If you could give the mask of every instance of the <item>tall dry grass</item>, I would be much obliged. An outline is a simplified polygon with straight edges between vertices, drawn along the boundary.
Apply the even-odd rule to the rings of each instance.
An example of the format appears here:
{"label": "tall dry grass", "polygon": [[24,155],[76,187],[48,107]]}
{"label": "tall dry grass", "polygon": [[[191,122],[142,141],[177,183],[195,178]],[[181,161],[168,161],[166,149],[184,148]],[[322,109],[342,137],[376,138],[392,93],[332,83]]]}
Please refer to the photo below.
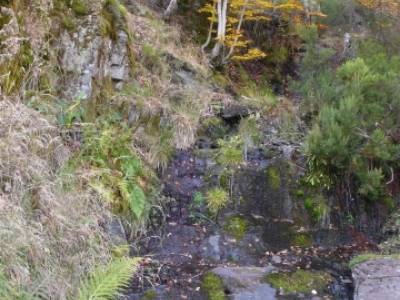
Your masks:
{"label": "tall dry grass", "polygon": [[[101,224],[106,224],[110,216],[107,209],[89,192],[79,188],[79,185],[73,185],[66,189],[62,187],[62,178],[58,175],[68,156],[68,150],[63,145],[57,128],[39,114],[20,103],[11,102],[7,99],[0,99],[0,265],[5,275],[0,281],[0,296],[11,299],[17,299],[26,294],[29,300],[35,296],[47,299],[65,299],[75,292],[82,277],[96,265],[109,259],[110,242]],[[1,287],[5,287],[1,292]]]}

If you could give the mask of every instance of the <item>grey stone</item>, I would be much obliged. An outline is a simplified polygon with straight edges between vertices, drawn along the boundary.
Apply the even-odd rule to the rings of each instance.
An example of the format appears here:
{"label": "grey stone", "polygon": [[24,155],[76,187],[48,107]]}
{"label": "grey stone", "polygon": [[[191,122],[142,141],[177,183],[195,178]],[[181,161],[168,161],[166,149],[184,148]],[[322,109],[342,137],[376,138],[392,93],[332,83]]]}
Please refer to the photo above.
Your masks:
{"label": "grey stone", "polygon": [[221,257],[221,252],[219,244],[220,240],[220,235],[214,235],[209,237],[208,242],[210,246],[211,249],[209,251],[209,256],[218,261]]}
{"label": "grey stone", "polygon": [[376,300],[380,299],[389,300],[396,300],[400,299],[400,260],[383,258],[381,259],[375,259],[360,264],[353,268],[352,273],[355,285],[354,300]]}
{"label": "grey stone", "polygon": [[231,299],[236,300],[271,300],[276,299],[276,290],[264,281],[265,276],[275,269],[271,266],[265,267],[219,267],[212,270],[213,273],[217,275],[222,279],[227,290],[229,290],[231,294]]}
{"label": "grey stone", "polygon": [[281,257],[277,255],[273,255],[271,259],[271,261],[275,264],[281,264],[282,262],[282,261]]}
{"label": "grey stone", "polygon": [[127,237],[125,230],[121,221],[119,218],[115,217],[107,224],[107,231],[111,239],[111,242],[116,246],[124,245],[128,244]]}

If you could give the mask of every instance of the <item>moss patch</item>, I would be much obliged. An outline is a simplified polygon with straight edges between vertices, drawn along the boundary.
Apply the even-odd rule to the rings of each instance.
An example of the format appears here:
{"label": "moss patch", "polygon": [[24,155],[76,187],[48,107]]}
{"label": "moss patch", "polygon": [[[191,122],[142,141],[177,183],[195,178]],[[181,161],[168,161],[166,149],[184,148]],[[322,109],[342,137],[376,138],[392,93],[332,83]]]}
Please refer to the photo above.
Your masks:
{"label": "moss patch", "polygon": [[149,290],[145,292],[141,298],[141,300],[155,300],[157,297],[157,292],[153,290]]}
{"label": "moss patch", "polygon": [[379,259],[393,259],[400,260],[400,254],[386,255],[379,254],[373,253],[365,253],[356,256],[351,259],[349,263],[349,267],[352,268],[367,261]]}
{"label": "moss patch", "polygon": [[295,233],[293,238],[292,240],[292,244],[293,246],[304,247],[310,247],[312,244],[312,238],[310,234],[304,233]]}
{"label": "moss patch", "polygon": [[240,240],[243,238],[247,231],[248,227],[248,221],[243,218],[239,216],[235,216],[228,219],[225,224],[224,227],[225,232],[234,237],[235,239]]}
{"label": "moss patch", "polygon": [[280,171],[275,167],[270,167],[269,169],[268,167],[267,174],[268,182],[273,189],[279,189],[281,186],[281,182]]}
{"label": "moss patch", "polygon": [[298,270],[291,273],[284,273],[286,272],[268,274],[266,277],[266,282],[270,284],[277,289],[281,288],[287,293],[299,293],[310,294],[312,290],[323,291],[326,287],[332,280],[331,276],[327,273],[315,271]]}
{"label": "moss patch", "polygon": [[227,298],[224,291],[224,286],[221,278],[214,274],[210,272],[209,272],[204,275],[204,276],[202,280],[202,284],[201,287],[204,293],[207,297],[207,299],[212,300],[226,300]]}

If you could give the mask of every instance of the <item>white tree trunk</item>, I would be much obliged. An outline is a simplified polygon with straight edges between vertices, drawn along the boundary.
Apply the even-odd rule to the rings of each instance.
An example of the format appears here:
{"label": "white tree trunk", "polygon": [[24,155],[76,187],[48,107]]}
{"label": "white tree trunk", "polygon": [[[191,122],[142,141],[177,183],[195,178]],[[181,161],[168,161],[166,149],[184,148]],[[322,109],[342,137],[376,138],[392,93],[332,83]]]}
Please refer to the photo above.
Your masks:
{"label": "white tree trunk", "polygon": [[163,17],[168,19],[169,17],[175,13],[178,7],[178,5],[177,0],[170,0],[169,4],[163,15]]}
{"label": "white tree trunk", "polygon": [[217,42],[216,43],[212,51],[211,56],[212,58],[216,58],[220,53],[221,49],[222,49],[226,34],[227,16],[228,4],[228,0],[218,0],[217,4],[218,20]]}

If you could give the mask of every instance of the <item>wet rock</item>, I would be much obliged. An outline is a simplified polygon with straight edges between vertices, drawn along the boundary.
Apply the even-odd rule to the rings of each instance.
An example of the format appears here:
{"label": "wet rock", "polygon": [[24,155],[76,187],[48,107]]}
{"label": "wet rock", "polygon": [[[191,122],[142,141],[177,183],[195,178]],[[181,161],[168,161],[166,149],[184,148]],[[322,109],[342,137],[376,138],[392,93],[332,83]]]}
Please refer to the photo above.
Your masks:
{"label": "wet rock", "polygon": [[375,300],[379,299],[392,300],[400,299],[400,260],[392,259],[376,259],[362,263],[354,267],[352,271],[355,285],[355,289],[354,300]]}
{"label": "wet rock", "polygon": [[223,119],[228,120],[232,120],[237,119],[239,122],[241,118],[242,118],[249,115],[249,110],[246,106],[234,103],[232,103],[224,108],[221,115]]}
{"label": "wet rock", "polygon": [[276,290],[264,281],[265,280],[265,276],[275,269],[271,266],[266,267],[219,267],[212,270],[212,272],[221,278],[226,288],[229,292],[232,300],[269,300],[276,299]]}
{"label": "wet rock", "polygon": [[271,259],[271,262],[275,264],[281,264],[282,262],[282,261],[281,257],[277,255],[273,255]]}

